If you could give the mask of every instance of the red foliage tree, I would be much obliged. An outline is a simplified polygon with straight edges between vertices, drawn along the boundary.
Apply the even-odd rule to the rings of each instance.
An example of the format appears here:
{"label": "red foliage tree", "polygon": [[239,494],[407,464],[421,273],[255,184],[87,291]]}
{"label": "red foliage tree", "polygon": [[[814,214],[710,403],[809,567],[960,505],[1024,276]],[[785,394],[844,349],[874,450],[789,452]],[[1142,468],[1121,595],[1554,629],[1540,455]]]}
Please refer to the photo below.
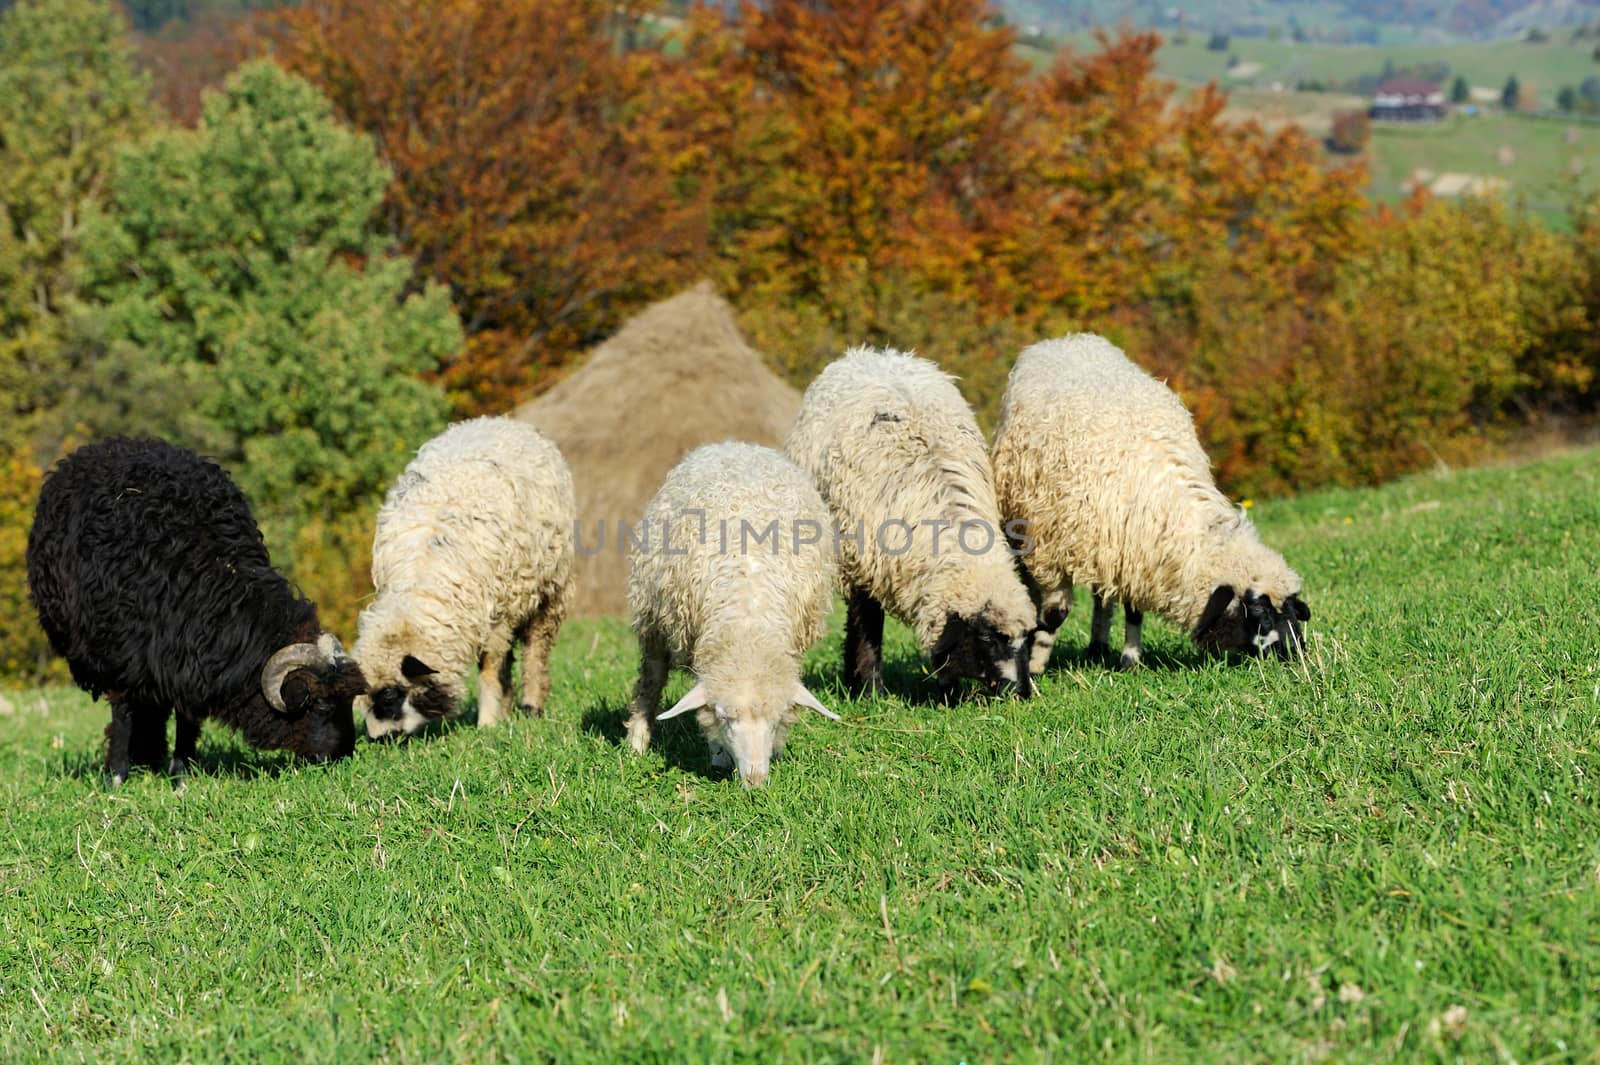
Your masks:
{"label": "red foliage tree", "polygon": [[986,0],[858,0],[822,5],[794,0],[742,7],[735,44],[714,50],[725,71],[746,84],[759,112],[740,126],[731,157],[743,164],[757,159],[761,180],[753,185],[734,172],[719,186],[718,217],[729,239],[722,245],[738,289],[753,283],[791,300],[817,298],[840,276],[893,270],[914,272],[931,286],[958,292],[972,288],[979,273],[974,267],[995,212],[1005,210],[1016,173],[1008,146],[1026,118],[1022,105],[1028,68],[1013,54],[1013,33],[995,23]]}
{"label": "red foliage tree", "polygon": [[627,47],[642,40],[639,13],[609,0],[317,0],[282,12],[276,40],[281,61],[321,86],[347,120],[372,134],[395,175],[387,203],[390,222],[423,273],[450,285],[469,337],[463,357],[445,371],[446,385],[463,411],[505,408],[545,374],[613,328],[624,314],[687,277],[704,246],[704,213],[693,167],[700,154],[671,87],[674,71],[658,48]]}
{"label": "red foliage tree", "polygon": [[185,126],[194,126],[199,118],[202,92],[220,86],[228,73],[246,60],[263,54],[268,46],[260,31],[262,13],[229,14],[216,11],[202,11],[189,21],[173,20],[153,36],[136,35],[140,65],[152,76],[152,95],[158,104]]}

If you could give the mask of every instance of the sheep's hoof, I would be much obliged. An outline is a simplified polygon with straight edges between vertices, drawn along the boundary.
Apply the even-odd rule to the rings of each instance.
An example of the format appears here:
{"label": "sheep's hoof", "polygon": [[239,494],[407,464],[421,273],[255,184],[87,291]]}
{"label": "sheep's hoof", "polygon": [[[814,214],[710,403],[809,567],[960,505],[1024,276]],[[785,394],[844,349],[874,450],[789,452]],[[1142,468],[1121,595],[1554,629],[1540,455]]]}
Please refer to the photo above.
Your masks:
{"label": "sheep's hoof", "polygon": [[169,763],[168,772],[169,776],[179,780],[187,776],[188,768],[186,760],[178,756],[174,756]]}
{"label": "sheep's hoof", "polygon": [[522,715],[534,717],[542,717],[544,714],[544,708],[526,702],[518,703],[518,710]]}
{"label": "sheep's hoof", "polygon": [[852,679],[847,684],[847,690],[852,699],[858,699],[865,698],[878,699],[886,696],[887,690],[881,675],[874,675],[864,679]]}
{"label": "sheep's hoof", "polygon": [[1141,665],[1141,660],[1139,656],[1126,652],[1121,655],[1116,666],[1117,670],[1125,672],[1137,669]]}
{"label": "sheep's hoof", "polygon": [[127,780],[127,771],[112,773],[109,784],[110,790],[115,791],[121,788]]}
{"label": "sheep's hoof", "polygon": [[650,726],[647,720],[641,716],[630,718],[626,727],[627,739],[630,747],[638,754],[644,754],[650,744]]}

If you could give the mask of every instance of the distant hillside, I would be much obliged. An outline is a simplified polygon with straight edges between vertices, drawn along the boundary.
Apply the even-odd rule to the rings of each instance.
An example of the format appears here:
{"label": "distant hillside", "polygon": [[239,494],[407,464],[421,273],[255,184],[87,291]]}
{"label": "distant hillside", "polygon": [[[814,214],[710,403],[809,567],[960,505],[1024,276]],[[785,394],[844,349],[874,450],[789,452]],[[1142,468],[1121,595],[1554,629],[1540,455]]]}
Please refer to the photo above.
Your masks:
{"label": "distant hillside", "polygon": [[1243,36],[1285,35],[1309,40],[1374,44],[1443,42],[1451,38],[1514,36],[1536,27],[1546,29],[1600,22],[1600,0],[999,0],[999,5],[1024,32],[1051,36],[1124,22],[1143,27],[1225,32]]}
{"label": "distant hillside", "polygon": [[[144,33],[153,33],[172,23],[186,23],[210,16],[231,16],[255,9],[284,5],[287,0],[120,0],[120,6],[125,9],[134,28]],[[0,0],[0,13],[12,6],[15,0]]]}

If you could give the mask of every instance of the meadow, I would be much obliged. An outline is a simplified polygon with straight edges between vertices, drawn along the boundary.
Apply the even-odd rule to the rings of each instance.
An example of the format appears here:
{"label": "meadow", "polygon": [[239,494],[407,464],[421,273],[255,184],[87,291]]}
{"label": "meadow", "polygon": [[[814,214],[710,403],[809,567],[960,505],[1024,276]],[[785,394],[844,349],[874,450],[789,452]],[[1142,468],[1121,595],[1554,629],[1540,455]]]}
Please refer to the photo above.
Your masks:
{"label": "meadow", "polygon": [[[1300,43],[1262,38],[1234,38],[1224,53],[1206,49],[1208,34],[1192,33],[1181,39],[1168,35],[1157,55],[1157,73],[1190,87],[1213,81],[1228,94],[1227,119],[1259,121],[1271,130],[1294,123],[1318,139],[1327,137],[1334,116],[1341,111],[1366,109],[1369,98],[1342,92],[1300,92],[1295,85],[1312,79],[1327,84],[1381,71],[1386,64],[1444,63],[1476,87],[1498,91],[1512,73],[1536,91],[1541,107],[1552,108],[1561,85],[1578,86],[1586,77],[1600,75],[1600,63],[1592,58],[1593,38],[1571,43],[1563,30],[1545,45],[1506,40],[1429,45],[1362,46]],[[1600,172],[1600,123],[1573,118],[1505,114],[1495,103],[1473,115],[1457,114],[1438,124],[1376,124],[1366,156],[1371,176],[1368,192],[1377,201],[1396,202],[1408,194],[1407,182],[1417,171],[1501,181],[1508,199],[1526,207],[1555,229],[1570,229],[1569,208],[1574,188],[1590,188]],[[1068,42],[1082,52],[1097,48],[1092,35],[1079,34]],[[1025,49],[1023,54],[1042,58],[1038,49]],[[1230,55],[1240,60],[1237,67],[1227,65]]]}
{"label": "meadow", "polygon": [[1172,628],[1147,625],[1147,667],[1120,675],[1082,661],[1088,610],[1081,594],[1039,698],[941,707],[903,629],[890,634],[889,700],[853,704],[840,694],[838,632],[808,658],[808,681],[846,720],[801,722],[767,789],[750,792],[709,767],[703,742],[682,721],[644,758],[618,745],[636,657],[621,622],[573,622],[561,634],[550,715],[480,732],[464,720],[402,745],[360,744],[349,761],[309,768],[206,731],[196,772],[183,790],[148,772],[109,794],[100,767],[106,708],[69,689],[9,691],[0,705],[0,1059],[223,1061],[829,1060],[1592,1061],[1600,1048],[1600,452],[1590,449],[1521,466],[1422,475],[1376,490],[1333,491],[1253,506],[1264,535],[1301,570],[1314,616],[1303,663],[1206,661]]}
{"label": "meadow", "polygon": [[[1234,37],[1225,51],[1208,50],[1209,33],[1191,32],[1181,39],[1169,35],[1157,58],[1161,75],[1189,82],[1217,81],[1219,85],[1269,88],[1275,83],[1292,90],[1302,81],[1338,82],[1382,71],[1388,62],[1399,68],[1422,64],[1448,64],[1450,80],[1462,75],[1470,85],[1499,91],[1514,74],[1523,85],[1533,89],[1541,106],[1553,107],[1561,85],[1578,86],[1587,76],[1600,75],[1600,62],[1593,58],[1595,38],[1570,42],[1568,30],[1559,30],[1548,43],[1534,44],[1518,40],[1461,41],[1445,44],[1345,45]],[[1237,58],[1239,66],[1229,70],[1229,57]]]}
{"label": "meadow", "polygon": [[1413,125],[1375,124],[1368,157],[1373,195],[1389,200],[1402,198],[1406,180],[1419,170],[1477,176],[1506,182],[1505,192],[1509,199],[1525,205],[1552,224],[1566,226],[1574,181],[1591,189],[1600,171],[1600,124],[1486,113],[1476,116],[1454,115],[1439,124]]}

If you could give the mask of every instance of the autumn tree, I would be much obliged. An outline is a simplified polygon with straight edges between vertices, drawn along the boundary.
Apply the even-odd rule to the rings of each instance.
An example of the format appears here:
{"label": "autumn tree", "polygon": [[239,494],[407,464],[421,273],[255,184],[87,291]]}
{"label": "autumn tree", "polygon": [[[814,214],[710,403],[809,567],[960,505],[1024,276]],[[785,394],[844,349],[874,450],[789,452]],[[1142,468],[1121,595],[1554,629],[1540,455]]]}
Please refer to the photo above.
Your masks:
{"label": "autumn tree", "polygon": [[941,359],[982,358],[989,377],[999,352],[991,341],[1013,310],[1024,309],[1032,319],[1049,308],[1030,296],[1032,254],[1045,240],[1035,232],[1022,250],[1007,246],[1027,208],[1019,178],[1026,170],[1014,147],[1028,123],[1029,68],[1014,55],[1014,37],[982,0],[944,0],[915,4],[862,0],[822,5],[785,0],[746,7],[718,33],[702,17],[683,50],[691,82],[733,89],[709,94],[725,116],[726,138],[711,137],[712,229],[717,279],[747,313],[743,322],[757,344],[782,354],[785,367],[801,381],[847,342],[898,343]]}
{"label": "autumn tree", "polygon": [[1354,109],[1337,112],[1332,118],[1328,140],[1331,148],[1335,151],[1347,154],[1358,154],[1365,149],[1371,138],[1371,120],[1366,110]]}
{"label": "autumn tree", "polygon": [[465,352],[446,367],[445,380],[461,410],[503,409],[581,349],[607,334],[626,314],[693,274],[705,244],[696,166],[702,153],[679,123],[667,59],[645,39],[637,12],[608,0],[315,0],[284,12],[276,43],[282,60],[326,91],[343,119],[371,134],[395,176],[384,205],[384,224],[395,232],[424,275],[449,285],[469,336]]}
{"label": "autumn tree", "polygon": [[222,7],[201,9],[165,25],[158,33],[137,36],[139,66],[151,76],[153,99],[173,118],[190,128],[199,120],[203,91],[219,87],[229,73],[250,58],[259,57],[269,49],[261,30],[262,18],[258,13]]}
{"label": "autumn tree", "polygon": [[1074,301],[1086,318],[1155,298],[1182,302],[1203,271],[1226,261],[1257,275],[1262,299],[1285,298],[1312,284],[1341,254],[1363,208],[1360,165],[1325,169],[1318,146],[1295,127],[1269,133],[1257,124],[1224,121],[1224,95],[1208,86],[1179,101],[1172,84],[1153,77],[1157,35],[1132,33],[1101,38],[1101,50],[1084,56],[1066,52],[1038,86],[1032,169],[1050,192],[1030,221],[1064,251],[1062,297]]}

